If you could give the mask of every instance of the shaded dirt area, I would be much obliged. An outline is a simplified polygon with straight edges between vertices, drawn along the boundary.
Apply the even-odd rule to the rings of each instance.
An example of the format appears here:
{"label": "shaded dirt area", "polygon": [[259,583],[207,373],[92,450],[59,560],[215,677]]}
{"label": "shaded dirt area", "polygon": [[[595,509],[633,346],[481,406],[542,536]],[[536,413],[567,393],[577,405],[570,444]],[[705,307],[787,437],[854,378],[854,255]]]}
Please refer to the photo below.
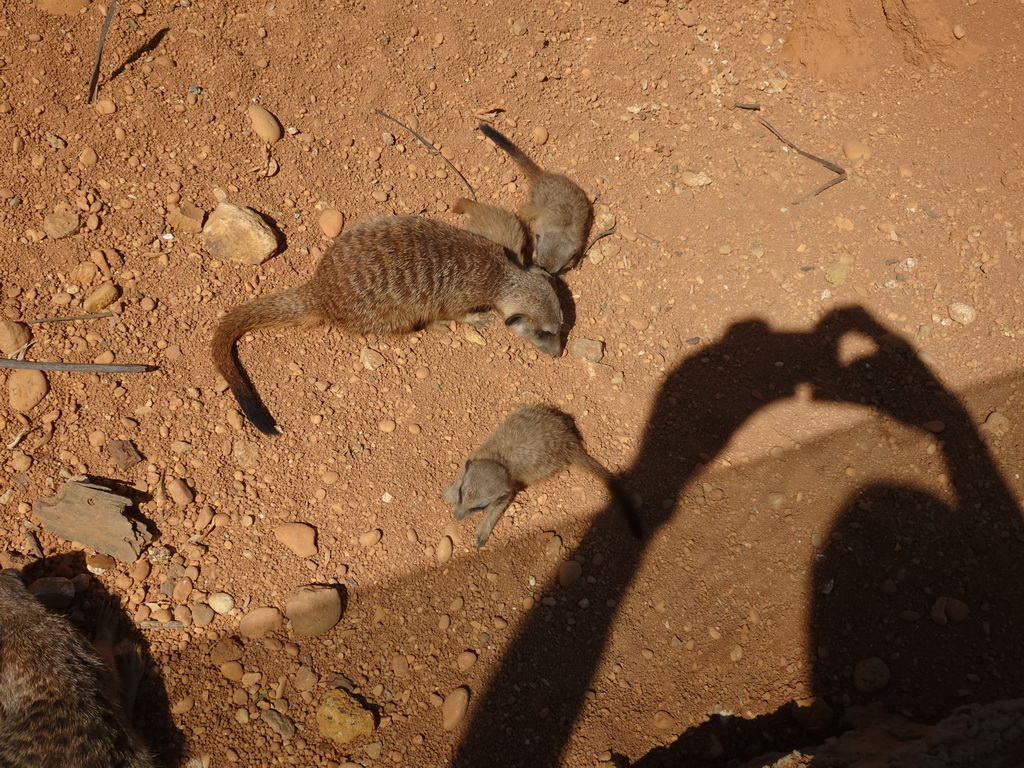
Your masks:
{"label": "shaded dirt area", "polygon": [[[129,487],[170,561],[122,563],[78,583],[81,615],[94,591],[114,594],[144,628],[153,702],[142,701],[144,730],[170,762],[181,744],[193,765],[594,766],[620,757],[642,766],[739,763],[743,757],[820,738],[801,726],[836,727],[846,706],[878,701],[914,720],[933,724],[959,705],[1021,695],[1021,610],[1022,304],[1021,8],[1017,0],[675,4],[659,0],[523,6],[508,2],[157,2],[119,6],[105,46],[98,105],[86,105],[86,85],[106,7],[86,0],[16,0],[0,8],[0,273],[6,320],[83,315],[83,300],[108,281],[122,292],[109,318],[34,324],[26,360],[152,364],[159,370],[137,374],[48,373],[49,393],[31,409],[0,414],[5,460],[0,475],[0,548],[28,552],[33,503],[76,474]],[[458,221],[449,206],[467,192],[454,172],[376,109],[389,113],[431,139],[489,202],[515,208],[527,189],[523,173],[474,129],[489,120],[547,168],[572,176],[595,200],[596,229],[616,226],[564,280],[576,320],[568,336],[604,342],[602,362],[544,358],[496,322],[479,336],[462,327],[395,338],[360,338],[330,329],[259,331],[239,342],[240,357],[284,433],[269,439],[244,422],[209,362],[209,338],[223,310],[305,281],[328,243],[319,223],[325,209],[342,211],[347,224],[394,212]],[[573,414],[592,452],[641,499],[647,537],[635,543],[593,478],[575,469],[519,495],[482,550],[473,549],[473,519],[455,523],[441,496],[463,460],[517,403],[546,402]],[[345,615],[332,631],[309,639],[284,628],[241,644],[242,680],[225,678],[211,652],[254,607],[283,607],[291,591],[308,582],[344,585]],[[284,250],[260,266],[214,261],[174,212],[187,202],[209,212],[223,199],[256,209],[279,231]],[[377,716],[373,734],[339,745],[319,735],[316,708],[331,687],[349,687]],[[78,546],[39,530],[48,571],[71,577],[83,569]],[[801,149],[842,164],[848,179],[794,206],[833,174],[787,148],[757,121],[758,113]],[[273,528],[296,520],[317,528],[316,554],[301,558],[279,542]],[[286,131],[268,152],[245,114],[252,102],[272,111]],[[471,691],[468,714],[444,731],[440,701],[460,685]],[[78,233],[54,240],[43,223],[55,211],[79,215]],[[144,460],[121,471],[109,451],[113,440],[131,440]],[[822,720],[793,717],[791,702],[817,696],[829,704]],[[286,739],[263,716],[273,709],[299,729]],[[582,576],[566,585],[557,577],[566,560],[580,561]],[[211,616],[213,594],[227,593],[235,606]]]}

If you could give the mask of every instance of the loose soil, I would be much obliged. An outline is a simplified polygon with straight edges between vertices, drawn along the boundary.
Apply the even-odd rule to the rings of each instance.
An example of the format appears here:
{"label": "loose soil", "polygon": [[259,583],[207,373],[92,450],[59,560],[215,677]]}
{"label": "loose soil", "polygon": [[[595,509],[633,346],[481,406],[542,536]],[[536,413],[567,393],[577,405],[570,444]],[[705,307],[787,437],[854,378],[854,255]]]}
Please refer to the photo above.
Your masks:
{"label": "loose soil", "polygon": [[[108,280],[121,290],[111,318],[34,324],[26,360],[151,364],[157,371],[132,374],[48,373],[50,393],[30,410],[0,415],[6,457],[0,476],[0,546],[30,554],[31,505],[75,474],[131,491],[169,561],[119,564],[85,581],[72,615],[84,621],[102,591],[115,595],[141,628],[150,662],[142,697],[142,731],[167,765],[594,766],[613,759],[648,766],[728,762],[827,733],[848,705],[879,701],[915,720],[934,723],[959,704],[1019,696],[1022,689],[1022,391],[1022,4],[1016,0],[743,3],[596,0],[578,3],[185,0],[120,4],[105,44],[97,106],[85,99],[105,6],[86,0],[13,0],[0,9],[0,276],[7,320],[83,315],[83,300]],[[396,212],[460,222],[449,206],[468,191],[442,160],[376,110],[383,110],[430,139],[488,202],[516,208],[527,192],[523,173],[474,129],[490,121],[546,167],[574,178],[595,200],[596,231],[615,226],[565,278],[570,350],[579,338],[604,342],[602,362],[545,358],[496,323],[478,336],[461,327],[394,338],[360,338],[330,329],[257,331],[239,343],[240,357],[284,432],[269,439],[244,422],[209,362],[209,341],[219,315],[238,303],[304,282],[328,243],[319,220],[331,208],[351,222]],[[634,542],[594,478],[575,469],[519,495],[482,551],[473,548],[474,519],[456,523],[440,495],[464,458],[517,403],[546,402],[573,414],[592,452],[641,500],[647,536]],[[343,585],[346,611],[334,630],[311,639],[284,628],[242,645],[243,682],[224,678],[210,652],[254,607],[283,607],[291,591],[309,582]],[[260,266],[215,261],[173,211],[187,202],[209,212],[223,199],[258,210],[279,232],[283,250]],[[342,745],[319,736],[317,705],[336,686],[348,687],[378,718],[373,734]],[[84,571],[78,545],[38,531],[45,558],[32,575]],[[286,521],[315,526],[317,554],[300,559],[272,531]],[[285,137],[266,148],[246,114],[254,102],[277,116]],[[833,172],[778,141],[759,117],[804,151],[842,164],[849,177],[814,197]],[[467,716],[444,731],[440,702],[460,685],[471,692]],[[78,234],[51,240],[43,218],[61,210],[80,214]],[[817,696],[829,705],[818,723],[793,717],[791,702]],[[144,460],[120,471],[107,446],[131,440]],[[230,594],[236,607],[199,627],[209,595]],[[273,708],[299,728],[283,739],[262,714]],[[866,676],[858,661],[878,657],[889,679]],[[567,559],[583,566],[578,580],[557,577]],[[445,536],[454,552],[439,563]]]}

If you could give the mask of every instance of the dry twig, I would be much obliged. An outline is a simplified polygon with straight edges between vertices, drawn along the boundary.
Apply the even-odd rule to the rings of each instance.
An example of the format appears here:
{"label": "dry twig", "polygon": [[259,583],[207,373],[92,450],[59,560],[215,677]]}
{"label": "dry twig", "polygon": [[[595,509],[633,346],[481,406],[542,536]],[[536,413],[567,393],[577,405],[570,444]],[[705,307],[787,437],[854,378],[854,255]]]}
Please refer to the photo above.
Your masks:
{"label": "dry twig", "polygon": [[0,360],[0,368],[13,369],[21,369],[45,371],[71,372],[110,373],[139,373],[157,370],[155,366],[130,364],[97,364],[55,363],[13,360]]}
{"label": "dry twig", "polygon": [[758,120],[773,134],[781,141],[799,154],[820,164],[837,174],[835,178],[831,179],[814,190],[806,194],[791,204],[796,205],[809,198],[817,195],[831,187],[847,179],[847,171],[835,163],[804,151],[783,136],[778,130],[758,114]]}
{"label": "dry twig", "polygon": [[443,160],[459,177],[463,182],[469,191],[473,200],[477,200],[474,188],[472,186],[460,171],[430,142],[418,133],[393,117],[377,108],[376,113],[395,123],[407,131],[417,139],[425,146]]}
{"label": "dry twig", "polygon": [[110,0],[110,4],[108,8],[106,17],[102,28],[98,43],[92,74],[89,82],[87,103],[92,104],[95,98],[98,90],[99,71],[101,60],[102,52],[106,36],[114,14],[117,0]]}
{"label": "dry twig", "polygon": [[113,312],[100,312],[96,313],[76,316],[58,317],[25,320],[19,321],[27,324],[32,324],[69,321],[95,319],[114,316]]}
{"label": "dry twig", "polygon": [[597,242],[605,237],[615,234],[617,230],[614,227],[604,231],[594,236],[590,241],[584,250],[583,255],[586,255],[593,246]]}

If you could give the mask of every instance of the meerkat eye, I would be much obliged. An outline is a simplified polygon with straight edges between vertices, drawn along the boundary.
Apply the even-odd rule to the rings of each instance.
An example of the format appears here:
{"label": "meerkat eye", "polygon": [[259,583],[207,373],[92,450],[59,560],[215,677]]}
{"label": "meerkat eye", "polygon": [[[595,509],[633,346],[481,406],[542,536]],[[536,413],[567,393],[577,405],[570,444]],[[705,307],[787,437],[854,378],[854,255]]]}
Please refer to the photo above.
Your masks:
{"label": "meerkat eye", "polygon": [[510,326],[523,320],[523,314],[514,314],[510,316],[505,320],[506,326]]}

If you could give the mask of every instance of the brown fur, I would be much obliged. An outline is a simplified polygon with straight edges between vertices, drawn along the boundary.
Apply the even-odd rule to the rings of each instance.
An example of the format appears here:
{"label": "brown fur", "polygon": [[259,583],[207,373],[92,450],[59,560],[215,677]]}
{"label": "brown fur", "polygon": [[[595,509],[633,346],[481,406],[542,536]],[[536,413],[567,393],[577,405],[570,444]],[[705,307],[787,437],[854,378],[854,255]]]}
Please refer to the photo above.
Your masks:
{"label": "brown fur", "polygon": [[265,434],[275,434],[277,427],[235,358],[234,343],[248,331],[273,326],[310,326],[329,323],[355,333],[390,334],[413,332],[437,321],[462,321],[482,324],[484,310],[495,309],[512,331],[530,340],[538,349],[554,356],[562,354],[562,312],[550,277],[540,270],[525,269],[514,262],[504,248],[486,238],[442,222],[414,216],[389,216],[361,223],[336,238],[318,264],[311,279],[304,285],[236,307],[223,318],[213,338],[212,353],[216,369],[225,379],[247,417]]}
{"label": "brown fur", "polygon": [[494,205],[481,203],[460,197],[453,206],[453,212],[465,215],[464,229],[478,234],[501,245],[514,254],[518,263],[526,264],[528,260],[528,234],[521,220],[512,212]]}
{"label": "brown fur", "polygon": [[551,477],[571,464],[576,464],[592,474],[605,484],[617,506],[627,519],[634,534],[641,536],[640,520],[627,494],[608,470],[587,453],[581,436],[571,416],[553,408],[542,406],[521,406],[510,414],[480,448],[473,452],[463,466],[456,480],[444,493],[444,499],[455,506],[454,516],[457,521],[482,510],[485,514],[476,532],[476,546],[483,546],[497,521],[519,491]]}
{"label": "brown fur", "polygon": [[592,205],[583,190],[564,175],[544,171],[510,140],[491,126],[482,123],[478,128],[514,160],[526,174],[531,184],[528,203],[521,210],[522,217],[534,231],[533,262],[552,274],[556,274],[575,265],[582,256],[593,220]]}
{"label": "brown fur", "polygon": [[151,768],[154,764],[147,752],[136,744],[122,705],[117,699],[114,673],[65,619],[49,612],[30,594],[16,572],[0,572],[0,765],[4,768]]}

